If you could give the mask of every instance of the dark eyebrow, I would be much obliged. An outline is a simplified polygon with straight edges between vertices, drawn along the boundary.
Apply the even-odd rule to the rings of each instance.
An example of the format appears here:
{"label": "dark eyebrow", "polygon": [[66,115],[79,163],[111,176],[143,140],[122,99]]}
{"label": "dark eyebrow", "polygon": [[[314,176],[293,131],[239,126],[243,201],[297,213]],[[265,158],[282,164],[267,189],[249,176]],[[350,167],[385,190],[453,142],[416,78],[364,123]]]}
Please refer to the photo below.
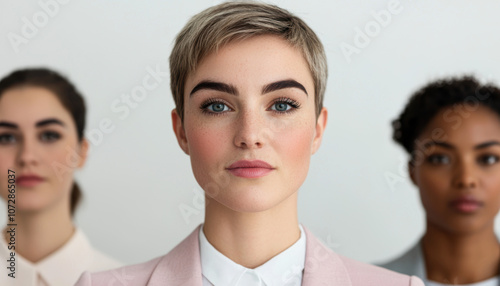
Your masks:
{"label": "dark eyebrow", "polygon": [[304,86],[298,82],[292,79],[287,79],[289,80],[284,80],[271,83],[263,87],[262,92],[263,94],[286,88],[297,88],[303,91],[307,96],[308,94]]}
{"label": "dark eyebrow", "polygon": [[19,128],[18,127],[16,124],[8,122],[2,121],[0,121],[0,127],[10,128],[15,129]]}
{"label": "dark eyebrow", "polygon": [[[434,141],[424,144],[424,146],[426,149],[431,147],[434,146],[440,146],[447,149],[454,149],[454,148],[451,144],[443,142],[435,141]],[[496,141],[490,141],[483,143],[479,144],[474,147],[475,150],[482,149],[495,145],[496,145],[500,146],[500,142]]]}
{"label": "dark eyebrow", "polygon": [[487,142],[479,144],[474,148],[475,150],[482,149],[495,145],[500,145],[500,142],[496,141],[491,141]]}
{"label": "dark eyebrow", "polygon": [[448,143],[443,142],[439,141],[432,141],[425,144],[424,143],[424,148],[427,149],[433,146],[439,146],[448,149],[454,149],[454,146]]}
{"label": "dark eyebrow", "polygon": [[231,94],[237,96],[238,94],[237,88],[231,85],[219,82],[209,81],[203,81],[199,83],[191,90],[190,95],[191,96],[192,95],[196,92],[203,89],[214,90],[223,92]]}
{"label": "dark eyebrow", "polygon": [[60,125],[64,127],[65,126],[63,122],[59,120],[54,118],[49,118],[51,119],[40,120],[42,121],[37,122],[35,126],[38,127],[40,127],[51,124],[56,124]]}

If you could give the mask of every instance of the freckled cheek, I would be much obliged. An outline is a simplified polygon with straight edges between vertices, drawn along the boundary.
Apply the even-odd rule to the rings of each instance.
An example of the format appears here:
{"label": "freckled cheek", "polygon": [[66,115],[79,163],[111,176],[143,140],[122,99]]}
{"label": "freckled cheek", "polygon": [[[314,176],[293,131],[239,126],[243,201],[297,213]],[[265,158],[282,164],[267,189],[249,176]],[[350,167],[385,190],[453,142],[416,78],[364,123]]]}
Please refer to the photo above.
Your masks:
{"label": "freckled cheek", "polygon": [[311,153],[312,143],[315,130],[307,126],[292,126],[292,127],[282,131],[276,139],[277,149],[281,153],[280,157],[284,164],[291,166],[295,166],[300,170],[308,169]]}
{"label": "freckled cheek", "polygon": [[206,126],[200,125],[199,128],[191,128],[189,132],[186,135],[188,142],[189,151],[191,159],[196,165],[193,165],[194,168],[205,168],[218,163],[223,163],[224,156],[227,152],[228,146],[231,142],[227,131],[221,130],[221,128],[211,128]]}

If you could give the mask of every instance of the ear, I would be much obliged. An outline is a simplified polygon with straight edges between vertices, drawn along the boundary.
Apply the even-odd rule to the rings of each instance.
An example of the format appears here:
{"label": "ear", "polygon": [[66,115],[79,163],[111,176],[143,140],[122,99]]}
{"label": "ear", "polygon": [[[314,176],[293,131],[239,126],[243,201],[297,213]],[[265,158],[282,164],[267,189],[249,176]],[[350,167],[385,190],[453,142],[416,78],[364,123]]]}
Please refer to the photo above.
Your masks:
{"label": "ear", "polygon": [[411,159],[408,162],[408,169],[409,175],[411,179],[411,180],[415,186],[418,186],[416,182],[415,175],[415,168],[414,164]]}
{"label": "ear", "polygon": [[175,134],[177,138],[178,143],[182,150],[188,155],[189,155],[189,151],[187,139],[182,121],[175,108],[174,108],[171,113],[172,121],[172,126]]}
{"label": "ear", "polygon": [[328,114],[327,110],[324,106],[321,110],[319,115],[316,121],[315,132],[315,136],[313,140],[312,149],[312,154],[314,154],[319,148],[321,144],[322,139],[325,127],[326,127]]}
{"label": "ear", "polygon": [[89,143],[87,139],[83,138],[82,142],[80,143],[80,147],[79,156],[80,160],[78,164],[78,168],[79,168],[83,167],[87,159],[88,152],[89,148]]}

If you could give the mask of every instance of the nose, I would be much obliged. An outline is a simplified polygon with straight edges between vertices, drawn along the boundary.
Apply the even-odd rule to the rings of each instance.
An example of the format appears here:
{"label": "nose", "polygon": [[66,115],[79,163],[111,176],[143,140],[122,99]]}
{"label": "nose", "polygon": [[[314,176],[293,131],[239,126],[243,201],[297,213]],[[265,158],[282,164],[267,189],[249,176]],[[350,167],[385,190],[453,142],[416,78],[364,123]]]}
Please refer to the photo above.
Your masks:
{"label": "nose", "polygon": [[235,146],[246,149],[257,149],[262,147],[264,143],[264,139],[266,130],[264,120],[258,111],[254,111],[248,110],[240,114],[235,125],[236,133],[235,131],[234,142]]}
{"label": "nose", "polygon": [[20,167],[25,167],[31,165],[37,165],[38,163],[36,147],[34,140],[29,140],[23,139],[20,145],[20,147],[18,153],[17,160]]}
{"label": "nose", "polygon": [[453,181],[454,186],[459,189],[465,189],[476,188],[478,184],[477,173],[476,175],[475,168],[473,162],[466,162],[465,160],[461,160],[461,162],[458,162],[457,166],[455,167]]}

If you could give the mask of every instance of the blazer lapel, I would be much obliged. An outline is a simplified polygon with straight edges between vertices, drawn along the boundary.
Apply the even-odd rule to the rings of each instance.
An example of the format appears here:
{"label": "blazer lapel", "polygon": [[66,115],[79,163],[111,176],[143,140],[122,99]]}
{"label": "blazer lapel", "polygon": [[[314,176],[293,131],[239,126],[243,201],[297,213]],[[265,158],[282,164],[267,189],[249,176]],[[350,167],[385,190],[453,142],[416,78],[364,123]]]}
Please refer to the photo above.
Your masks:
{"label": "blazer lapel", "polygon": [[202,286],[202,278],[200,257],[199,244],[199,232],[200,226],[198,226],[191,234],[161,259],[156,268],[153,272],[147,286],[158,286],[162,285],[177,286],[187,285],[192,286]]}
{"label": "blazer lapel", "polygon": [[[198,226],[189,236],[162,258],[153,272],[147,286],[154,286],[167,285],[176,286],[202,286],[202,278],[199,245],[198,239],[200,226]],[[351,285],[351,281],[348,273],[340,257],[331,250],[322,244],[307,228],[303,227],[306,235],[306,251],[305,266],[302,283],[303,286],[336,285]]]}
{"label": "blazer lapel", "polygon": [[302,283],[303,286],[334,285],[351,285],[351,280],[342,260],[339,256],[330,249],[323,245],[307,228],[303,227],[306,234],[306,254],[305,265]]}

